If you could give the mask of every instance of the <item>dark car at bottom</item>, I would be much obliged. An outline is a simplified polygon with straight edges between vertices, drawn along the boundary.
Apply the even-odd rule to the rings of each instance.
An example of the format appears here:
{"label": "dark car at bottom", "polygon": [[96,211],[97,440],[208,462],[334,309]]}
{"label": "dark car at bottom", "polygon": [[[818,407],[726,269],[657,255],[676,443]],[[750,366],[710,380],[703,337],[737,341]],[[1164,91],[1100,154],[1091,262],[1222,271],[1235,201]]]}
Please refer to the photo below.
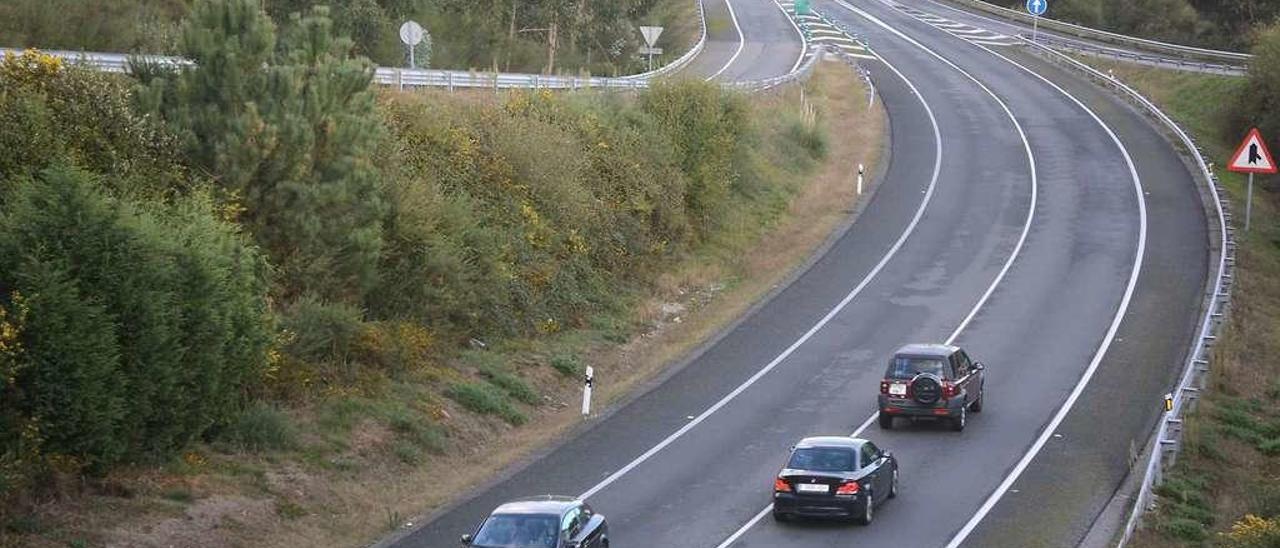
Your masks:
{"label": "dark car at bottom", "polygon": [[787,462],[775,479],[772,516],[779,521],[786,521],[794,517],[805,517],[851,519],[864,525],[872,523],[876,506],[898,494],[898,463],[892,454],[879,448],[871,441],[849,437],[831,436],[805,438],[792,448]]}
{"label": "dark car at bottom", "polygon": [[607,523],[604,516],[597,513],[583,501],[572,497],[544,496],[513,501],[499,506],[470,534],[463,535],[461,544],[474,548],[607,548],[609,544]]}

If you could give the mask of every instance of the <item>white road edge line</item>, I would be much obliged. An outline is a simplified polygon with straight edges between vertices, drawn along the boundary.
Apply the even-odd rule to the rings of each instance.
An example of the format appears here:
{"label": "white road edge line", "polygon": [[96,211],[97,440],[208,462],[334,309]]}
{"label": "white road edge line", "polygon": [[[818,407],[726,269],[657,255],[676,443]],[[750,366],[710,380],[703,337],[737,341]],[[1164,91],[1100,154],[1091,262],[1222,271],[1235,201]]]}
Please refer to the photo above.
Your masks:
{"label": "white road edge line", "polygon": [[[1028,208],[1028,213],[1018,241],[1002,268],[975,305],[946,340],[944,344],[952,344],[967,327],[980,311],[1003,280],[1020,254],[1035,218],[1035,212],[1038,202],[1038,178],[1036,161],[1025,131],[1007,104],[986,85],[966,71],[922,44],[900,32],[877,18],[850,5],[841,0],[835,0],[836,3],[894,34],[943,62],[973,82],[997,102],[1004,111],[1018,133],[1027,155],[1031,176],[1031,198]],[[716,547],[727,548],[763,518],[773,508],[772,503]],[[908,78],[886,60],[880,59],[908,85],[928,108],[923,97]],[[879,417],[879,411],[873,413],[858,429],[849,435],[855,438]]]}
{"label": "white road edge line", "polygon": [[731,0],[725,0],[725,4],[730,14],[733,23],[739,37],[739,44],[734,53],[726,63],[717,71],[713,74],[704,79],[709,81],[719,76],[734,63],[744,48],[745,44],[745,37],[736,17],[736,14],[733,9]]}
{"label": "white road edge line", "polygon": [[579,496],[578,499],[587,499],[619,479],[697,426],[775,368],[826,325],[858,295],[863,291],[896,254],[915,230],[932,198],[941,174],[942,140],[935,115],[913,86],[913,91],[920,97],[933,128],[936,152],[932,175],[924,197],[912,219],[899,237],[877,264],[872,269],[846,296],[804,334],[765,366],[717,402],[653,447]]}
{"label": "white road edge line", "polygon": [[775,0],[775,5],[782,11],[783,15],[796,31],[800,39],[802,47],[801,52],[791,70],[792,73],[796,72],[802,63],[808,50],[808,44],[803,33],[795,21],[790,16],[780,2]]}
{"label": "white road edge line", "polygon": [[1139,207],[1139,219],[1140,229],[1134,263],[1128,284],[1116,314],[1103,340],[1086,370],[1066,400],[1033,444],[1006,477],[959,532],[947,543],[946,548],[956,548],[966,539],[1016,481],[1042,449],[1070,411],[1096,372],[1110,347],[1126,314],[1139,278],[1144,260],[1147,234],[1147,216],[1145,196],[1141,181],[1132,158],[1124,144],[1109,126],[1093,111],[1077,98],[1054,82],[1023,65],[986,47],[974,44],[978,47],[1037,78],[1056,90],[1085,111],[1108,135],[1116,145],[1124,157],[1132,178]]}

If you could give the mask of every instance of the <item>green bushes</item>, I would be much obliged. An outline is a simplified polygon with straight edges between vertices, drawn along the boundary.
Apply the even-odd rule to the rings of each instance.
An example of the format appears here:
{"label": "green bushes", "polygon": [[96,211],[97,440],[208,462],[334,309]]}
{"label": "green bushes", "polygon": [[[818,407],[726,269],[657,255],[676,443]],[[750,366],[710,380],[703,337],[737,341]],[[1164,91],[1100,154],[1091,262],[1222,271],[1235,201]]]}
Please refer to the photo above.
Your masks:
{"label": "green bushes", "polygon": [[103,195],[91,175],[59,167],[22,181],[5,197],[0,219],[0,296],[9,310],[25,309],[14,370],[0,400],[0,441],[10,448],[27,425],[38,429],[44,452],[78,457],[96,467],[128,457],[160,454],[186,444],[232,416],[246,398],[245,387],[257,381],[271,336],[265,301],[265,265],[232,228],[212,218],[205,204],[194,201],[174,209],[149,212]]}
{"label": "green bushes", "polygon": [[256,452],[293,448],[297,443],[298,434],[289,417],[277,408],[261,402],[255,402],[234,417],[218,437],[219,442],[234,450]]}
{"label": "green bushes", "polygon": [[486,382],[478,383],[455,383],[446,390],[446,395],[471,411],[482,414],[491,414],[499,416],[512,425],[521,425],[528,419],[512,406],[506,394],[499,388]]}

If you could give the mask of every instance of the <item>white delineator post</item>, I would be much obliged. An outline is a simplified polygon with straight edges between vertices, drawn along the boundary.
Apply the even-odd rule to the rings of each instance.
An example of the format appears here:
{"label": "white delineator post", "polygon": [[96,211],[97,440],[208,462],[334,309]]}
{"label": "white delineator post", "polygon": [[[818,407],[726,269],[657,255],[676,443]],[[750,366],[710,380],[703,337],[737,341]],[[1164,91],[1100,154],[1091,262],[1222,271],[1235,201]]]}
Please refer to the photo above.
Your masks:
{"label": "white delineator post", "polygon": [[864,171],[864,165],[860,163],[858,166],[857,182],[857,186],[856,191],[859,196],[863,193]]}
{"label": "white delineator post", "polygon": [[593,384],[593,368],[588,366],[585,371],[583,396],[581,412],[584,417],[589,416],[590,412],[591,400]]}

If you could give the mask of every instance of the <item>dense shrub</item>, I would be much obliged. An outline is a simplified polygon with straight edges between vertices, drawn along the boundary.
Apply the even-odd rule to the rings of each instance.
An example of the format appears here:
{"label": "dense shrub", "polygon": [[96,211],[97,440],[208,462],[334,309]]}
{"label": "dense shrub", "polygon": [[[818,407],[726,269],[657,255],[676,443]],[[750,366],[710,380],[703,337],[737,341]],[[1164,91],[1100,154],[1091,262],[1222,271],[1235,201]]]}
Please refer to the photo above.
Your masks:
{"label": "dense shrub", "polygon": [[131,105],[129,80],[120,76],[97,72],[64,63],[56,57],[30,51],[20,54],[5,54],[0,61],[0,180],[32,175],[56,163],[70,163],[106,177],[100,181],[118,194],[146,197],[166,197],[186,188],[188,176],[172,136],[154,120],[136,113]]}
{"label": "dense shrub", "polygon": [[160,454],[185,444],[234,414],[263,367],[271,329],[266,307],[265,264],[231,227],[213,218],[207,203],[193,199],[177,207],[148,211],[104,195],[89,174],[65,168],[50,168],[35,178],[21,181],[5,196],[0,214],[0,296],[9,311],[20,305],[25,312],[19,340],[21,347],[7,385],[0,387],[0,444],[11,449],[25,427],[37,428],[44,452],[79,457],[95,467],[129,457]]}
{"label": "dense shrub", "polygon": [[1248,84],[1239,95],[1233,114],[1232,126],[1230,134],[1242,134],[1250,127],[1258,127],[1264,135],[1274,139],[1280,135],[1280,96],[1280,23],[1268,27],[1258,33],[1258,38],[1253,50],[1254,57],[1248,69]]}

